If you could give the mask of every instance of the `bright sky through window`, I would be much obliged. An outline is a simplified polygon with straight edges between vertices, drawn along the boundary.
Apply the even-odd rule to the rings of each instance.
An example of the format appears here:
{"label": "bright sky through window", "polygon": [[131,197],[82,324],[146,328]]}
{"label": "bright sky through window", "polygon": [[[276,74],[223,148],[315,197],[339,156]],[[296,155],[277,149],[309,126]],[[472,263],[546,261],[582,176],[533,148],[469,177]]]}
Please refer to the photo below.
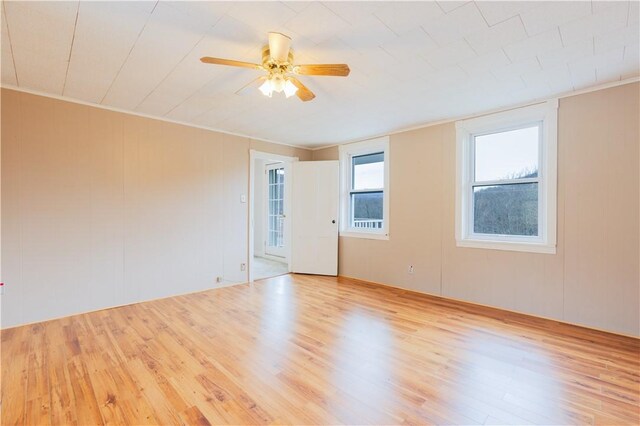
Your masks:
{"label": "bright sky through window", "polygon": [[355,164],[353,172],[353,190],[379,189],[384,187],[384,163],[382,155],[378,154],[371,155],[379,158],[379,161],[372,162],[368,162],[364,164]]}
{"label": "bright sky through window", "polygon": [[521,177],[526,174],[538,173],[539,126],[530,127],[475,137],[475,181],[483,181],[507,179]]}

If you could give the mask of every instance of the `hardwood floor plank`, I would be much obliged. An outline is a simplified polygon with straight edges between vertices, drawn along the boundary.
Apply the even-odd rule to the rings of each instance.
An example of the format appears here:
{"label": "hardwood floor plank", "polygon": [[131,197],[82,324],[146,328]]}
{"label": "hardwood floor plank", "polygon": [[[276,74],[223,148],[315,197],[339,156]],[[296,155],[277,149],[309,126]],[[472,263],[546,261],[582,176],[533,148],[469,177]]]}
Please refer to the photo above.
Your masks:
{"label": "hardwood floor plank", "polygon": [[115,308],[1,331],[2,351],[1,379],[2,424],[325,424],[640,424],[640,340],[533,317],[344,278],[288,275],[258,282]]}

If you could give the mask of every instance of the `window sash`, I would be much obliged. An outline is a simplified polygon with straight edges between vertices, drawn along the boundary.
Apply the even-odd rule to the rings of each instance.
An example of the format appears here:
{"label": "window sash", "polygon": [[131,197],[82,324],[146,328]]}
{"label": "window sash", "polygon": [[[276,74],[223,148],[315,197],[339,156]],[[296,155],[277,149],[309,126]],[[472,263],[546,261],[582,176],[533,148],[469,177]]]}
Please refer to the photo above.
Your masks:
{"label": "window sash", "polygon": [[[387,166],[384,159],[386,152],[375,150],[371,152],[353,154],[349,156],[351,166],[349,180],[349,195],[348,199],[349,205],[349,218],[348,229],[356,229],[360,232],[363,232],[362,228],[355,226],[355,213],[353,196],[357,194],[373,194],[378,193],[382,194],[384,204],[384,186],[382,187],[361,189],[354,189],[355,181],[355,169],[356,165],[354,160],[359,157],[378,155],[383,155],[383,167]],[[384,212],[381,220],[384,225],[373,229],[383,229],[385,226],[385,221]],[[383,178],[383,184],[384,182],[384,176]],[[371,231],[364,231],[369,232]]]}
{"label": "window sash", "polygon": [[[384,186],[381,188],[369,188],[358,190],[354,189],[355,181],[355,169],[356,165],[354,160],[359,157],[362,157],[382,154],[383,162],[383,167],[386,167],[385,152],[383,151],[373,150],[375,151],[363,153],[353,154],[349,155],[350,166],[349,185],[350,191],[359,191],[380,190],[384,190]],[[383,185],[384,183],[384,173],[385,173],[383,168]]]}
{"label": "window sash", "polygon": [[[501,240],[506,241],[525,241],[540,242],[545,234],[544,223],[542,219],[545,209],[543,193],[543,182],[544,178],[543,171],[545,168],[543,154],[544,141],[543,136],[543,120],[536,120],[531,122],[517,125],[497,128],[487,131],[474,133],[469,135],[468,143],[469,161],[469,182],[466,196],[468,209],[467,213],[468,227],[468,236],[477,239],[485,239],[491,241]],[[538,235],[533,236],[509,234],[497,234],[475,233],[475,205],[474,188],[484,186],[495,186],[515,184],[525,184],[528,183],[538,183]],[[538,168],[536,177],[477,181],[475,179],[476,173],[476,137],[533,127],[536,124],[538,128]]]}
{"label": "window sash", "polygon": [[[544,169],[543,164],[543,120],[536,120],[528,123],[498,128],[488,131],[474,133],[470,135],[468,143],[470,144],[469,151],[469,160],[470,170],[469,177],[471,185],[482,184],[496,184],[509,182],[513,183],[524,182],[528,179],[535,179],[540,180]],[[537,176],[534,178],[525,178],[505,179],[477,181],[475,178],[476,174],[476,138],[478,137],[507,132],[516,130],[525,129],[532,127],[538,127],[538,165]]]}
{"label": "window sash", "polygon": [[[359,191],[351,191],[349,194],[349,228],[356,229],[360,231],[364,229],[369,230],[367,231],[384,229],[385,224],[384,209],[384,197],[385,195],[383,190],[361,190]],[[383,210],[381,219],[360,219],[362,221],[371,222],[371,226],[360,226],[356,225],[356,221],[358,218],[355,217],[354,199],[354,195],[358,195],[361,194],[381,194],[383,198]],[[374,222],[382,222],[379,224]]]}

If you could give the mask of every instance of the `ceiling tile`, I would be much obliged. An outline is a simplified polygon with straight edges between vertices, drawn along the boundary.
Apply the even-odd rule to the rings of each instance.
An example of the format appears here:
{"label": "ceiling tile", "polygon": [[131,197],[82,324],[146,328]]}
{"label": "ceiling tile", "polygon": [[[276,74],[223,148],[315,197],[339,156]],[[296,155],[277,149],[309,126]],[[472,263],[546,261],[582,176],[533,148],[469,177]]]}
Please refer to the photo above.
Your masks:
{"label": "ceiling tile", "polygon": [[598,84],[602,84],[614,81],[617,81],[621,79],[621,69],[616,66],[605,65],[596,68],[595,72],[595,76],[596,76],[595,80]]}
{"label": "ceiling tile", "polygon": [[455,9],[460,7],[470,2],[468,1],[463,1],[448,0],[444,1],[437,1],[437,3],[442,10],[446,13],[448,13]]}
{"label": "ceiling tile", "polygon": [[346,21],[353,25],[357,24],[362,20],[366,20],[377,11],[386,5],[386,2],[376,1],[329,1],[321,3],[331,10]]}
{"label": "ceiling tile", "polygon": [[168,118],[180,121],[191,122],[197,117],[211,110],[215,102],[219,102],[212,97],[200,96],[195,95],[186,100],[177,106],[165,115]]}
{"label": "ceiling tile", "polygon": [[502,50],[494,50],[494,51],[463,61],[459,63],[460,67],[470,75],[478,73],[485,73],[497,68],[498,69],[509,65],[511,62]]}
{"label": "ceiling tile", "polygon": [[337,36],[354,49],[364,49],[373,47],[377,47],[398,38],[397,34],[390,29],[378,18],[374,15],[369,15],[365,18],[359,19],[357,23],[344,28],[343,30],[335,32]]}
{"label": "ceiling tile", "polygon": [[[592,13],[598,13],[605,9],[613,6],[617,6],[624,3],[628,5],[631,2],[628,0],[603,0],[605,1],[592,0],[591,5]],[[637,3],[637,1],[631,1],[633,2]]]}
{"label": "ceiling tile", "polygon": [[9,35],[4,14],[4,7],[0,8],[1,18],[1,64],[1,80],[3,84],[17,85],[17,82],[11,49]]}
{"label": "ceiling tile", "polygon": [[536,1],[479,1],[475,3],[488,23],[491,26],[516,16],[530,9],[541,6],[544,2]]}
{"label": "ceiling tile", "polygon": [[159,3],[156,7],[130,54],[108,92],[104,98],[103,103],[126,109],[135,109],[193,48],[204,35],[209,26],[188,14],[175,9],[167,3]]}
{"label": "ceiling tile", "polygon": [[[170,1],[160,0],[161,3],[165,3],[169,5],[174,9],[185,13],[207,25],[214,25],[230,10],[233,5],[233,2],[225,1]],[[154,3],[152,0],[150,3]]]}
{"label": "ceiling tile", "polygon": [[294,17],[285,23],[285,27],[299,33],[304,32],[305,37],[309,39],[315,43],[319,43],[330,38],[335,34],[343,31],[351,25],[321,3],[313,3]]}
{"label": "ceiling tile", "polygon": [[562,48],[541,52],[537,55],[541,65],[545,68],[549,68],[570,61],[584,57],[593,55],[594,49],[593,38],[584,40],[566,46]]}
{"label": "ceiling tile", "polygon": [[428,34],[426,34],[422,28],[415,28],[415,29],[400,36],[382,45],[382,48],[392,56],[397,59],[403,59],[418,55],[426,58],[430,52],[438,49],[438,46]]}
{"label": "ceiling tile", "polygon": [[640,22],[640,2],[638,1],[632,1],[629,3],[628,18],[627,25],[629,25],[636,24]]}
{"label": "ceiling tile", "polygon": [[560,2],[543,2],[540,6],[521,12],[520,16],[527,32],[531,36],[553,29],[561,24],[572,21],[591,14],[591,2],[587,1],[562,1]]}
{"label": "ceiling tile", "polygon": [[521,41],[504,46],[504,50],[507,55],[513,62],[518,62],[533,57],[542,52],[562,48],[563,44],[557,29],[554,29],[523,40]]}
{"label": "ceiling tile", "polygon": [[442,9],[434,2],[412,2],[400,1],[398,2],[384,2],[382,7],[375,12],[376,16],[398,35],[401,35],[415,29],[421,25],[431,22],[436,19],[444,16]]}
{"label": "ceiling tile", "polygon": [[624,49],[624,61],[629,63],[638,66],[640,61],[640,49],[638,41],[633,44],[626,45]]}
{"label": "ceiling tile", "polygon": [[282,3],[269,1],[261,2],[248,2],[240,1],[238,2],[233,2],[233,6],[227,11],[228,15],[254,29],[257,33],[266,34],[271,31],[282,31],[285,23],[296,16],[296,12]]}
{"label": "ceiling tile", "polygon": [[429,91],[433,91],[433,89],[437,88],[445,93],[449,92],[451,87],[454,91],[468,79],[468,75],[460,66],[456,65],[454,66],[437,70],[424,76],[423,80],[427,83],[423,90]]}
{"label": "ceiling tile", "polygon": [[252,29],[230,17],[226,16],[219,20],[158,86],[137,106],[136,110],[150,114],[164,115],[183,102],[208,83],[216,79],[222,82],[234,82],[238,87],[221,84],[221,89],[228,94],[232,94],[243,85],[242,81],[249,81],[257,77],[259,73],[253,70],[219,65],[203,64],[199,59],[204,56],[211,56],[257,63],[261,62],[261,47],[266,41],[266,37],[256,33]]}
{"label": "ceiling tile", "polygon": [[12,45],[17,77],[21,85],[50,93],[60,95],[63,90],[74,31],[78,2],[12,2],[3,2]]}
{"label": "ceiling tile", "polygon": [[571,90],[573,86],[569,69],[566,64],[560,64],[560,65],[539,71],[525,73],[521,76],[523,80],[528,87],[534,87],[542,85],[553,86],[557,91],[562,92]]}
{"label": "ceiling tile", "polygon": [[297,13],[301,12],[305,9],[310,6],[311,2],[303,1],[283,1],[281,3],[291,9]]}
{"label": "ceiling tile", "polygon": [[367,54],[360,54],[351,58],[349,64],[352,69],[352,73],[347,77],[350,78],[353,73],[358,73],[359,70],[369,75],[376,74],[381,79],[389,79],[390,75],[386,72],[390,64],[394,63],[394,58],[387,53],[386,51],[379,47],[367,50]]}
{"label": "ceiling tile", "polygon": [[560,31],[564,44],[571,44],[587,38],[604,34],[626,26],[627,22],[629,9],[628,4],[624,3],[619,3],[614,6],[606,8],[597,13],[565,24],[560,26]]}
{"label": "ceiling tile", "polygon": [[593,38],[594,42],[594,50],[596,54],[605,52],[618,47],[637,43],[640,38],[640,25],[636,22],[630,26],[621,28],[605,34],[596,36]]}
{"label": "ceiling tile", "polygon": [[64,90],[64,95],[90,102],[100,103],[123,65],[152,12],[154,4],[149,2],[81,2],[78,14],[78,18],[67,78]]}
{"label": "ceiling tile", "polygon": [[465,40],[459,40],[459,41],[433,51],[428,54],[425,59],[436,69],[440,69],[452,66],[461,62],[468,60],[477,56],[473,50]]}
{"label": "ceiling tile", "polygon": [[588,56],[569,61],[568,64],[569,69],[573,72],[583,68],[587,68],[591,67],[595,68],[600,66],[616,64],[622,62],[624,58],[624,47],[619,47],[621,48],[614,49],[601,54]]}
{"label": "ceiling tile", "polygon": [[567,62],[571,75],[575,77],[574,87],[576,90],[587,87],[595,83],[598,79],[596,70],[601,69],[601,75],[599,79],[602,83],[605,80],[610,81],[620,76],[622,69],[616,65],[623,63],[624,57],[624,48],[620,47],[597,55],[591,55]]}
{"label": "ceiling tile", "polygon": [[471,2],[456,9],[437,19],[432,19],[427,23],[422,25],[423,29],[441,46],[459,40],[467,35],[475,33],[488,27],[485,21],[475,3]]}
{"label": "ceiling tile", "polygon": [[506,79],[514,76],[518,77],[526,73],[533,73],[541,71],[541,67],[539,62],[536,57],[525,59],[525,60],[509,64],[505,66],[492,68],[491,73],[499,80]]}
{"label": "ceiling tile", "polygon": [[589,86],[595,84],[597,80],[596,71],[595,67],[588,67],[574,70],[570,72],[572,87],[575,90],[579,90]]}
{"label": "ceiling tile", "polygon": [[486,29],[480,31],[467,36],[466,39],[474,50],[479,54],[485,53],[499,48],[503,46],[523,40],[527,35],[521,20],[517,17],[513,17]]}
{"label": "ceiling tile", "polygon": [[[303,51],[298,50],[296,54],[296,58],[295,62],[298,64],[308,63],[304,59],[304,55],[315,63],[346,63],[351,66],[353,59],[358,57],[362,54],[355,50],[341,39],[337,37],[334,37]],[[302,57],[297,56],[302,53]],[[377,50],[377,47],[372,48]]]}
{"label": "ceiling tile", "polygon": [[[621,79],[633,78],[640,76],[640,43],[625,46],[624,51],[624,57],[622,63],[618,65],[620,66]],[[613,64],[609,64],[609,66],[614,66]]]}
{"label": "ceiling tile", "polygon": [[436,70],[435,68],[426,61],[422,56],[411,55],[399,59],[389,64],[388,72],[399,80],[402,84],[406,83],[413,87],[414,85],[413,80],[417,78],[428,74]]}

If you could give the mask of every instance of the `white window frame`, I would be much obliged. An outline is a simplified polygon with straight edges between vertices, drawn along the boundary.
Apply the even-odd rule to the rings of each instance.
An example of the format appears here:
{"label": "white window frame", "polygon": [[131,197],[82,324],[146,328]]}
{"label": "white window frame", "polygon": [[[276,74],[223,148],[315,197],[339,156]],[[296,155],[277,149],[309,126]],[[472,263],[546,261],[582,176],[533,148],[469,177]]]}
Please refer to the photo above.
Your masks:
{"label": "white window frame", "polygon": [[[389,200],[390,196],[389,179],[389,136],[339,146],[341,194],[340,199],[340,236],[347,237],[389,240]],[[351,208],[352,168],[352,157],[370,154],[384,152],[384,177],[383,200],[383,224],[382,228],[375,229],[357,228],[351,226],[350,214]]]}
{"label": "white window frame", "polygon": [[[556,250],[557,195],[557,116],[558,100],[554,99],[544,103],[503,112],[456,122],[457,144],[456,227],[456,246],[464,247],[555,254]],[[495,133],[529,127],[536,124],[540,124],[539,162],[538,177],[532,179],[500,180],[500,184],[538,182],[538,236],[526,236],[479,234],[473,233],[473,216],[474,136]]]}

